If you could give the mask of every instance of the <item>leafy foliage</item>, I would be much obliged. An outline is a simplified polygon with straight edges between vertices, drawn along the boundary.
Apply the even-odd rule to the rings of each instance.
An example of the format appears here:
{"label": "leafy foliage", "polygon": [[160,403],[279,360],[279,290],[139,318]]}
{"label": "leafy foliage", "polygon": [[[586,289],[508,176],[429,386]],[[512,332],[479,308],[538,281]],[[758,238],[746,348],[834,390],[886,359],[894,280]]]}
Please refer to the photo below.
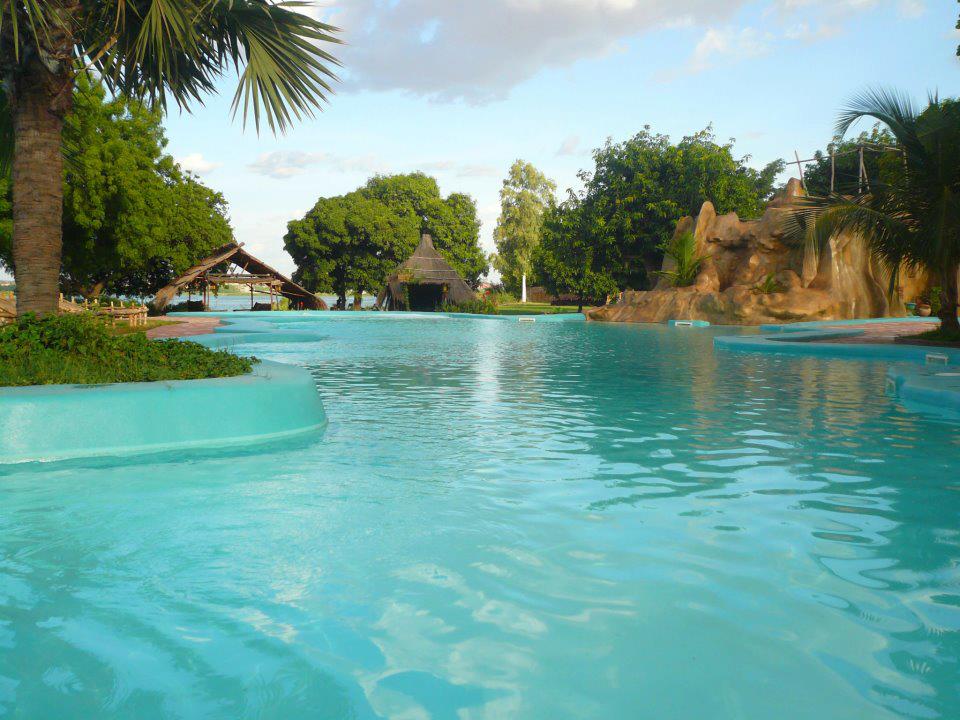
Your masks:
{"label": "leafy foliage", "polygon": [[[869,133],[863,132],[856,138],[846,139],[841,135],[836,136],[831,144],[835,155],[833,171],[834,177],[834,192],[847,194],[856,193],[860,188],[860,159],[857,151],[860,145],[868,145],[864,153],[864,163],[868,184],[871,180],[880,178],[881,168],[889,167],[889,162],[900,162],[899,154],[882,151],[882,146],[895,146],[896,140],[889,130],[876,123]],[[830,194],[831,182],[831,160],[829,151],[818,151],[814,152],[814,161],[804,167],[804,183],[806,190],[810,195],[823,196]]]}
{"label": "leafy foliage", "polygon": [[499,314],[499,310],[497,304],[490,297],[483,295],[473,300],[458,303],[446,302],[441,305],[440,309],[442,312],[492,315]]}
{"label": "leafy foliage", "polygon": [[669,243],[678,220],[685,215],[696,214],[705,200],[711,201],[718,213],[735,212],[742,217],[755,217],[762,212],[765,201],[772,195],[776,176],[783,168],[783,161],[774,161],[759,172],[748,166],[749,157],[734,158],[733,142],[718,144],[710,126],[674,145],[666,135],[651,133],[649,126],[622,144],[609,141],[594,153],[595,170],[579,174],[587,189],[583,200],[584,212],[592,216],[595,243],[604,246],[602,267],[621,288],[641,288],[650,284],[650,277],[660,265],[665,244]]}
{"label": "leafy foliage", "polygon": [[665,256],[673,261],[673,269],[658,271],[657,274],[667,279],[673,287],[687,287],[694,284],[705,257],[697,251],[697,242],[693,233],[688,231],[678,234],[662,247]]}
{"label": "leafy foliage", "polygon": [[596,218],[585,204],[582,198],[570,192],[567,201],[546,212],[541,241],[534,254],[533,262],[537,272],[537,279],[552,295],[572,294],[578,297],[580,310],[585,300],[599,299],[617,290],[616,281],[610,271],[609,244],[596,239],[609,238],[596,223]]}
{"label": "leafy foliage", "polygon": [[142,333],[117,335],[101,320],[86,314],[37,317],[29,313],[11,324],[0,327],[0,386],[14,386],[48,384],[87,384],[228,377],[250,372],[256,359],[238,356],[222,350],[214,351],[196,343],[175,340],[151,341]]}
{"label": "leafy foliage", "polygon": [[295,280],[314,292],[332,292],[338,296],[338,305],[344,308],[348,292],[378,292],[390,272],[412,253],[420,239],[421,229],[431,233],[436,248],[459,274],[475,287],[486,268],[486,261],[479,245],[479,222],[474,201],[469,196],[456,193],[442,199],[436,180],[421,173],[407,175],[379,176],[370,179],[365,186],[346,195],[320,199],[302,219],[291,221],[284,239],[286,249],[296,263]]}
{"label": "leafy foliage", "polygon": [[[166,141],[159,111],[146,109],[141,103],[121,97],[107,98],[101,86],[80,77],[74,95],[73,110],[65,120],[63,144],[69,158],[64,173],[62,287],[66,292],[94,296],[102,292],[136,295],[151,294],[214,249],[232,240],[233,236],[226,214],[225,198],[180,169],[165,151]],[[0,263],[13,271],[9,184],[5,183],[0,201]]]}
{"label": "leafy foliage", "polygon": [[233,70],[239,75],[239,84],[233,100],[233,113],[240,111],[245,121],[251,114],[258,128],[263,115],[272,129],[283,130],[295,119],[309,114],[330,94],[336,61],[324,47],[337,42],[337,29],[298,12],[308,4],[296,1],[242,0],[84,0],[66,5],[56,0],[0,0],[0,27],[4,31],[1,64],[15,82],[38,52],[47,57],[48,70],[59,77],[66,69],[55,65],[64,63],[72,70],[73,57],[84,59],[86,69],[95,71],[111,92],[148,100],[166,109],[170,99],[185,110],[215,90],[216,80]]}
{"label": "leafy foliage", "polygon": [[531,164],[518,159],[511,167],[500,192],[501,210],[494,233],[497,252],[492,259],[493,265],[501,275],[504,287],[515,295],[520,293],[523,274],[529,278],[533,276],[532,258],[541,236],[544,212],[555,204],[556,185]]}
{"label": "leafy foliage", "polygon": [[820,249],[836,234],[846,232],[862,237],[876,258],[888,268],[893,286],[902,267],[923,267],[941,282],[941,309],[939,315],[944,329],[957,329],[958,275],[960,268],[960,101],[931,98],[923,112],[918,111],[907,96],[892,91],[870,90],[855,98],[839,117],[837,132],[842,135],[859,119],[869,117],[883,123],[895,138],[902,152],[899,161],[881,166],[877,182],[871,182],[870,191],[857,195],[812,196],[802,201],[788,217],[786,229],[790,238]]}
{"label": "leafy foliage", "polygon": [[775,274],[771,273],[766,275],[763,280],[751,289],[751,292],[755,294],[774,294],[783,292],[786,289],[783,283],[776,279]]}

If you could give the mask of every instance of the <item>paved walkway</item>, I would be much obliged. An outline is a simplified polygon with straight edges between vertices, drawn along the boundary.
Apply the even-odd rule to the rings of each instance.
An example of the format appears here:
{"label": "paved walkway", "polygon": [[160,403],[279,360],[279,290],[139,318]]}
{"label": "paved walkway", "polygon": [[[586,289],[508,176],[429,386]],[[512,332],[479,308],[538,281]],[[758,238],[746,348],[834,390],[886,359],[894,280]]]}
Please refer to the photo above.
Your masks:
{"label": "paved walkway", "polygon": [[200,335],[211,334],[217,326],[221,324],[220,318],[215,317],[164,317],[163,319],[176,322],[176,324],[158,326],[147,331],[147,337],[155,339],[196,336]]}
{"label": "paved walkway", "polygon": [[860,325],[852,325],[848,324],[833,326],[826,326],[847,330],[859,330],[863,331],[861,335],[835,338],[824,338],[815,340],[815,342],[854,344],[882,344],[893,343],[897,337],[915,335],[935,329],[936,325],[930,324],[930,322],[916,322],[868,323]]}

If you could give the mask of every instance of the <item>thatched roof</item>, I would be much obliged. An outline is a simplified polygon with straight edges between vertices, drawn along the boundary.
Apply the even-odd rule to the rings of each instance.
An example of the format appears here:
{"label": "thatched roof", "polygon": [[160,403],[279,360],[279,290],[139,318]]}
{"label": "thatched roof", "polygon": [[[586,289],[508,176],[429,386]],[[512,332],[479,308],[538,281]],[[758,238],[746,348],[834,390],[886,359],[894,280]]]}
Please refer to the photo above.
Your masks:
{"label": "thatched roof", "polygon": [[423,285],[427,284],[447,286],[445,300],[455,303],[465,302],[476,298],[471,288],[436,250],[429,234],[423,234],[420,242],[412,255],[399,266],[396,271],[387,278],[386,285],[378,297],[377,305],[381,307],[391,304],[391,298],[399,298],[403,285]]}
{"label": "thatched roof", "polygon": [[171,283],[157,292],[153,303],[157,310],[162,310],[180,290],[188,286],[210,270],[225,262],[229,262],[241,268],[247,273],[271,277],[281,282],[277,292],[288,299],[293,307],[301,306],[306,309],[319,310],[328,310],[326,303],[312,293],[253,256],[236,243],[231,243],[222,247],[196,265],[192,267]]}

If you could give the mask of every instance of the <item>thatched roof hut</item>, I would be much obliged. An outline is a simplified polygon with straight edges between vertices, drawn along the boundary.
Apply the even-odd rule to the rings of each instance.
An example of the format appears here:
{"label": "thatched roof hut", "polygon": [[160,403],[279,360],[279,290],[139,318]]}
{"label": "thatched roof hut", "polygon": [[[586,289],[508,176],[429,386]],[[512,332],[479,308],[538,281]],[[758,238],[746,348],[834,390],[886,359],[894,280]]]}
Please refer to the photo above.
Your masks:
{"label": "thatched roof hut", "polygon": [[406,260],[387,279],[386,284],[377,299],[377,307],[383,309],[428,311],[437,310],[444,302],[461,303],[475,299],[475,293],[434,247],[431,236],[425,233],[411,257]]}
{"label": "thatched roof hut", "polygon": [[[162,311],[179,291],[198,281],[205,284],[239,283],[251,286],[262,285],[270,288],[271,297],[275,294],[288,298],[293,309],[327,310],[327,305],[323,300],[247,252],[240,244],[231,243],[222,247],[156,293],[153,304],[158,311]],[[225,263],[231,263],[243,272],[234,275],[224,274],[215,275],[210,272]]]}

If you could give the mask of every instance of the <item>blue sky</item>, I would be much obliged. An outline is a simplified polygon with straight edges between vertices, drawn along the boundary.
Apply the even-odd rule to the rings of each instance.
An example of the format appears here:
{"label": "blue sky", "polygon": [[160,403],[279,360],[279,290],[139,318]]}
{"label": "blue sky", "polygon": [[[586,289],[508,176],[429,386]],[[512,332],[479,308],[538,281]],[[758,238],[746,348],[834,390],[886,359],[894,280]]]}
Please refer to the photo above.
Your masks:
{"label": "blue sky", "polygon": [[960,37],[954,28],[960,6],[952,0],[467,0],[344,0],[315,6],[312,13],[341,27],[348,45],[335,51],[344,63],[337,92],[321,114],[278,137],[230,119],[229,107],[235,85],[226,79],[219,94],[191,114],[171,113],[167,120],[170,153],[226,196],[237,238],[284,272],[294,267],[281,246],[286,223],[309,209],[318,197],[350,192],[374,173],[421,170],[437,176],[443,192],[468,192],[477,202],[483,224],[480,241],[491,251],[501,181],[513,159],[531,160],[563,189],[577,185],[576,171],[591,166],[590,151],[609,137],[622,141],[646,125],[677,139],[712,123],[719,139],[736,138],[736,153],[750,156],[757,167],[798,151],[803,158],[829,142],[837,109],[855,92],[873,84],[901,88],[921,101],[934,89],[944,96],[960,96],[960,61],[954,56]]}

